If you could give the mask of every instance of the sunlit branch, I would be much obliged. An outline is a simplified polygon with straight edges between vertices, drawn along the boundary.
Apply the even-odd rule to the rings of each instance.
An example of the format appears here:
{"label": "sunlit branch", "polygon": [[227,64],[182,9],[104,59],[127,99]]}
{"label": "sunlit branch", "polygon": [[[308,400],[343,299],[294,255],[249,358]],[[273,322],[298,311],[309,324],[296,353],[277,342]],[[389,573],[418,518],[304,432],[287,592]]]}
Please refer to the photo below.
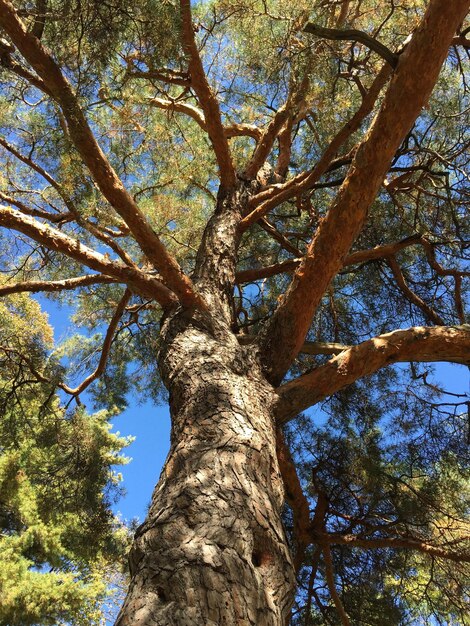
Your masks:
{"label": "sunlit branch", "polygon": [[27,292],[33,293],[42,292],[58,292],[64,290],[73,290],[82,287],[97,284],[104,284],[118,282],[115,278],[98,274],[91,274],[72,278],[53,281],[25,281],[17,283],[0,286],[0,297],[14,293]]}
{"label": "sunlit branch", "polygon": [[314,314],[330,282],[343,265],[343,261],[366,221],[368,210],[382,184],[394,155],[428,99],[436,82],[453,36],[468,8],[468,0],[458,0],[450,5],[444,0],[431,0],[425,15],[402,54],[380,110],[355,155],[347,176],[327,214],[320,224],[301,264],[295,273],[292,282],[274,314],[260,336],[261,352],[269,381],[279,384],[303,344]]}
{"label": "sunlit branch", "polygon": [[96,252],[75,239],[52,227],[9,207],[0,206],[0,226],[18,231],[50,249],[61,253],[79,262],[93,270],[114,278],[129,285],[132,290],[144,296],[156,299],[164,308],[173,307],[176,303],[176,298],[172,292],[159,281],[134,267],[129,267],[121,262],[109,260],[106,256]]}
{"label": "sunlit branch", "polygon": [[470,325],[461,326],[413,327],[403,330],[396,330],[365,341],[342,351],[327,362],[308,373],[283,385],[277,389],[279,399],[276,408],[277,419],[285,423],[300,412],[328,397],[359,379],[369,375],[386,366],[399,362],[429,362],[444,361],[470,365]]}
{"label": "sunlit branch", "polygon": [[276,138],[284,125],[291,115],[290,103],[288,102],[278,110],[261,137],[252,157],[243,174],[243,177],[249,180],[255,178],[259,170],[265,162],[271,151]]}
{"label": "sunlit branch", "polygon": [[[193,119],[199,125],[201,129],[207,133],[208,129],[204,115],[202,110],[186,102],[175,100],[168,100],[161,98],[152,98],[145,102],[150,105],[168,111],[184,113]],[[248,124],[232,124],[223,127],[223,132],[227,138],[238,136],[249,136],[258,141],[262,133],[256,126]]]}
{"label": "sunlit branch", "polygon": [[29,157],[24,155],[8,142],[4,138],[0,137],[0,145],[4,148],[19,160],[35,171],[54,188],[69,210],[70,214],[61,214],[55,215],[33,209],[28,209],[25,205],[5,196],[1,193],[0,197],[5,201],[16,206],[25,213],[38,217],[42,217],[53,222],[61,222],[74,220],[84,228],[90,232],[93,236],[107,245],[126,263],[131,266],[135,266],[129,255],[115,242],[113,238],[99,228],[88,220],[82,218],[75,205],[62,186],[43,168]]}
{"label": "sunlit branch", "polygon": [[54,214],[40,209],[32,208],[24,204],[22,201],[7,195],[0,191],[0,199],[10,205],[14,206],[22,212],[23,214],[48,220],[53,223],[63,223],[68,222],[74,219],[73,215],[70,213],[58,213]]}
{"label": "sunlit branch", "polygon": [[93,134],[71,86],[50,54],[36,37],[27,31],[17,14],[13,5],[7,0],[0,0],[0,23],[22,55],[31,65],[60,106],[67,122],[70,137],[101,191],[111,205],[126,223],[144,253],[158,270],[167,287],[175,293],[184,306],[205,308],[205,304],[195,291],[190,280],[183,272],[177,262],[167,250],[133,199],[129,194],[99,146]]}
{"label": "sunlit branch", "polygon": [[236,175],[229,147],[222,123],[219,105],[218,101],[209,84],[204,70],[194,36],[191,11],[191,0],[181,0],[182,32],[183,44],[188,56],[191,86],[196,94],[204,114],[208,134],[212,144],[218,165],[222,187],[229,189],[235,185]]}
{"label": "sunlit branch", "polygon": [[126,289],[112,317],[105,336],[99,362],[95,370],[75,388],[71,388],[64,384],[60,384],[62,389],[71,395],[77,396],[81,393],[104,372],[117,327],[125,311],[126,306],[130,299],[132,294],[130,290]]}

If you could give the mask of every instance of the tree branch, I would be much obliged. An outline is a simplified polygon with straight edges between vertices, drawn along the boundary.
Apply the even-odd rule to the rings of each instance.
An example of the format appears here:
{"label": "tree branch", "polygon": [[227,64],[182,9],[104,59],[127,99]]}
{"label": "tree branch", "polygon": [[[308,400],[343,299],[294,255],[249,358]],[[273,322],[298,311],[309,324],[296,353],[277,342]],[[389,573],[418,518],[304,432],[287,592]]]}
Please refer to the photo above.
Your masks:
{"label": "tree branch", "polygon": [[281,430],[277,428],[276,441],[277,455],[282,476],[285,488],[285,496],[288,503],[292,510],[293,516],[295,543],[296,542],[294,558],[294,564],[295,570],[298,574],[304,559],[306,549],[312,541],[310,530],[310,509],[308,500],[304,493],[297,474],[296,468],[287,445],[286,444]]}
{"label": "tree branch", "polygon": [[283,385],[277,389],[278,399],[275,409],[277,419],[281,422],[285,422],[293,418],[300,412],[353,383],[360,378],[367,376],[388,365],[399,362],[428,362],[445,361],[462,364],[470,365],[470,325],[427,327],[413,327],[403,330],[397,330],[378,336],[346,349],[331,359],[325,364],[302,376]]}
{"label": "tree branch", "polygon": [[325,574],[330,594],[342,623],[345,626],[351,626],[351,623],[347,614],[346,613],[340,597],[336,588],[334,577],[334,569],[330,547],[328,544],[323,544],[322,549],[325,566]]}
{"label": "tree branch", "polygon": [[40,292],[56,292],[64,290],[73,290],[79,287],[87,286],[97,284],[104,284],[118,282],[115,278],[99,274],[91,274],[72,278],[53,281],[28,281],[12,284],[6,284],[0,287],[0,297],[14,293],[27,292],[35,293]]}
{"label": "tree branch", "polygon": [[104,196],[126,223],[144,253],[159,271],[167,287],[173,291],[184,306],[205,308],[205,304],[195,291],[191,281],[183,272],[174,258],[166,249],[131,196],[126,190],[98,144],[91,130],[70,84],[50,54],[33,34],[27,32],[14,7],[8,0],[0,0],[0,23],[20,52],[33,68],[44,83],[52,96],[60,105],[68,125],[71,139]]}
{"label": "tree branch", "polygon": [[182,32],[183,44],[189,59],[189,69],[191,85],[195,92],[204,113],[208,134],[212,144],[219,168],[221,184],[224,189],[231,189],[236,183],[236,174],[227,140],[222,123],[219,104],[207,80],[195,40],[192,20],[190,0],[181,0]]}
{"label": "tree branch", "polygon": [[[240,225],[242,232],[268,213],[271,209],[309,189],[328,171],[335,155],[347,139],[358,130],[364,119],[370,114],[381,91],[391,74],[390,66],[384,65],[370,87],[359,108],[350,120],[338,131],[312,170],[308,172],[304,172],[296,176],[285,183],[272,186],[253,197],[248,206],[248,213],[243,219]],[[345,159],[340,159],[342,165]]]}
{"label": "tree branch", "polygon": [[[206,132],[208,131],[206,121],[202,110],[186,102],[175,100],[166,100],[162,98],[152,98],[147,101],[147,103],[160,109],[183,113],[189,116]],[[261,136],[261,132],[256,126],[248,124],[232,124],[222,127],[226,138],[238,136],[249,136],[258,141]]]}
{"label": "tree branch", "polygon": [[393,52],[383,44],[378,41],[364,32],[356,29],[338,29],[324,28],[314,24],[309,23],[304,27],[304,31],[308,33],[324,39],[337,40],[349,40],[361,43],[381,56],[392,68],[396,68],[398,62],[399,56]]}
{"label": "tree branch", "polygon": [[392,158],[431,94],[455,31],[468,10],[468,0],[457,0],[450,5],[446,0],[431,0],[422,21],[402,54],[380,110],[366,136],[359,146],[346,178],[326,216],[320,224],[303,261],[295,273],[291,285],[270,321],[260,334],[260,347],[266,373],[270,381],[276,384],[280,382],[303,344],[314,314],[330,282],[340,268],[351,246],[364,225],[369,208],[382,184]]}
{"label": "tree branch", "polygon": [[[421,235],[417,234],[406,238],[398,242],[375,247],[371,249],[357,251],[347,256],[344,260],[343,267],[363,263],[382,258],[388,257],[409,246],[422,243],[422,239]],[[250,282],[274,276],[281,273],[294,271],[300,264],[303,258],[296,258],[261,268],[256,268],[247,270],[243,270],[237,273],[237,283]],[[454,274],[454,270],[442,270],[450,273]]]}
{"label": "tree branch", "polygon": [[77,396],[81,393],[102,374],[105,368],[118,324],[124,313],[132,294],[130,290],[126,289],[112,317],[105,336],[99,362],[94,372],[87,377],[75,388],[71,388],[64,384],[60,385],[62,389],[71,395]]}
{"label": "tree branch", "polygon": [[324,533],[321,536],[321,540],[329,544],[344,545],[369,549],[393,548],[391,549],[402,548],[414,550],[433,556],[450,560],[457,562],[470,562],[470,553],[450,551],[443,547],[430,544],[417,539],[410,538],[394,537],[365,539],[352,534],[346,535]]}
{"label": "tree branch", "polygon": [[429,321],[437,325],[443,326],[445,323],[441,317],[425,302],[414,292],[410,288],[407,284],[405,278],[395,257],[393,255],[387,258],[387,262],[398,286],[407,299],[421,309],[421,310]]}
{"label": "tree branch", "polygon": [[136,268],[127,266],[123,263],[109,260],[106,256],[96,252],[81,243],[77,240],[52,227],[9,207],[0,206],[0,225],[23,233],[35,241],[51,249],[61,253],[83,264],[93,270],[114,278],[126,284],[137,293],[156,300],[165,308],[173,307],[177,302],[173,293],[159,281]]}

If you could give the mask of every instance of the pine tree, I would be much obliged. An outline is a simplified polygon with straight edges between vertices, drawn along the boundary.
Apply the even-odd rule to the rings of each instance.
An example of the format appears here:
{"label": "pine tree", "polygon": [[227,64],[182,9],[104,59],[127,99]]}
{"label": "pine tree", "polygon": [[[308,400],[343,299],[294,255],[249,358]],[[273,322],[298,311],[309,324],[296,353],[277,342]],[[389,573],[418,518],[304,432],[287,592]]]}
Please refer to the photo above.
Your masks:
{"label": "pine tree", "polygon": [[[92,624],[104,589],[94,576],[116,547],[101,547],[114,536],[107,497],[110,465],[124,443],[107,431],[108,414],[124,407],[129,392],[169,401],[172,419],[171,449],[144,523],[137,529],[130,555],[130,586],[116,625],[303,624],[465,624],[469,554],[468,521],[467,397],[450,395],[432,380],[432,361],[470,365],[468,308],[468,89],[464,63],[468,54],[467,0],[416,0],[400,4],[383,0],[296,1],[242,0],[236,2],[51,0],[0,2],[1,61],[0,144],[4,164],[0,181],[4,327],[14,346],[14,357],[6,339],[2,424],[2,479],[6,492],[5,537],[22,548],[9,564],[8,581],[37,579],[38,598],[29,614],[21,594],[11,597],[6,623],[49,623],[61,619]],[[83,333],[69,339],[51,358],[45,322],[27,293],[42,293],[72,306]],[[52,473],[65,462],[62,486],[41,482],[43,465]],[[57,576],[70,583],[70,596],[54,600]],[[41,584],[57,614],[50,618],[40,609]],[[101,411],[88,415],[81,404],[85,393]],[[85,469],[75,474],[73,450]],[[19,419],[18,401],[29,420]],[[68,510],[67,494],[78,494]]]}

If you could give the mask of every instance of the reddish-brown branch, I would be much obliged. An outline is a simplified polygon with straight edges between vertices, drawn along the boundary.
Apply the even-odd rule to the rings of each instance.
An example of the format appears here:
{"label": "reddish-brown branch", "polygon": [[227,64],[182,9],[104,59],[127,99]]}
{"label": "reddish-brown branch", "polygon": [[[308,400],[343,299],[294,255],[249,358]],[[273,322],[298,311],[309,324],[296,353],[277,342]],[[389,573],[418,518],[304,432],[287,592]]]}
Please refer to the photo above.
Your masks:
{"label": "reddish-brown branch", "polygon": [[75,388],[71,388],[64,384],[60,385],[62,389],[73,396],[77,396],[81,393],[104,372],[116,331],[118,325],[124,313],[132,294],[130,290],[126,289],[112,317],[105,336],[100,357],[99,362],[95,370],[87,377]]}
{"label": "reddish-brown branch", "polygon": [[26,281],[13,284],[6,284],[0,287],[0,297],[14,293],[27,292],[35,293],[40,292],[56,292],[64,290],[73,290],[82,287],[97,284],[104,284],[118,282],[115,278],[98,274],[91,274],[72,278],[54,281]]}
{"label": "reddish-brown branch", "polygon": [[429,98],[455,32],[468,10],[469,0],[457,0],[451,4],[444,0],[431,0],[422,21],[402,54],[378,114],[356,153],[347,176],[326,216],[320,224],[303,261],[295,273],[290,286],[260,338],[261,353],[269,380],[275,384],[280,382],[301,348],[315,312],[331,280],[343,265],[343,261],[365,222],[369,208],[379,190],[394,154]]}
{"label": "reddish-brown branch", "polygon": [[[420,235],[414,235],[401,241],[381,246],[377,246],[371,249],[362,250],[352,253],[345,258],[343,264],[344,267],[356,264],[364,263],[369,261],[388,257],[409,246],[421,243],[422,239]],[[248,270],[244,270],[237,273],[237,283],[249,282],[266,278],[282,273],[294,271],[300,264],[302,260],[301,258],[296,258],[261,268],[256,268]]]}
{"label": "reddish-brown branch", "polygon": [[195,291],[189,278],[184,274],[179,265],[160,240],[139,208],[124,186],[99,146],[92,132],[70,84],[50,54],[36,37],[27,31],[11,3],[7,0],[0,0],[0,24],[23,56],[30,64],[44,83],[52,96],[59,104],[66,120],[70,137],[101,191],[111,205],[124,220],[144,253],[158,270],[168,288],[174,292],[184,306],[205,308],[205,304]]}
{"label": "reddish-brown branch", "polygon": [[291,116],[287,121],[284,127],[279,134],[278,138],[279,148],[279,154],[275,170],[275,174],[284,179],[288,172],[289,164],[291,159],[292,145],[293,118]]}
{"label": "reddish-brown branch", "polygon": [[344,535],[332,533],[330,534],[326,533],[322,535],[321,540],[329,544],[344,545],[352,547],[358,547],[366,549],[375,549],[390,548],[394,549],[401,548],[415,550],[431,556],[447,559],[456,562],[470,562],[470,553],[451,551],[444,547],[430,544],[420,540],[411,538],[393,537],[365,539],[352,534]]}
{"label": "reddish-brown branch", "polygon": [[194,36],[191,11],[191,0],[180,0],[182,23],[182,35],[184,47],[188,56],[191,86],[196,94],[203,111],[209,137],[211,141],[219,168],[221,185],[226,189],[234,187],[236,180],[236,174],[221,118],[219,103],[208,82],[201,60]]}
{"label": "reddish-brown branch", "polygon": [[292,198],[302,192],[311,188],[328,170],[336,153],[345,142],[360,126],[363,121],[371,112],[383,87],[386,83],[391,74],[391,69],[388,65],[384,65],[372,84],[360,107],[354,115],[339,131],[332,140],[313,169],[309,172],[304,172],[283,184],[273,186],[261,192],[252,198],[248,207],[250,211],[240,224],[240,228],[244,230],[257,221],[275,207],[283,202]]}
{"label": "reddish-brown branch", "polygon": [[12,229],[22,233],[50,249],[61,253],[79,262],[93,270],[114,278],[121,282],[125,283],[133,290],[141,295],[155,299],[165,308],[170,308],[177,303],[175,295],[159,281],[136,268],[128,266],[121,262],[109,260],[106,256],[96,252],[75,239],[52,227],[9,207],[0,206],[0,226]]}
{"label": "reddish-brown branch", "polygon": [[284,125],[291,115],[290,103],[287,103],[278,110],[261,137],[259,142],[242,176],[249,180],[255,178],[258,172],[265,162],[271,151],[276,138]]}
{"label": "reddish-brown branch", "polygon": [[283,385],[277,389],[279,398],[276,408],[276,414],[280,422],[291,420],[295,415],[361,378],[367,376],[388,365],[399,362],[427,362],[446,361],[470,365],[470,325],[444,327],[414,327],[404,330],[398,330],[378,336],[346,349],[315,370]]}
{"label": "reddish-brown branch", "polygon": [[310,533],[310,510],[308,500],[304,493],[297,474],[296,468],[283,436],[282,431],[278,428],[276,446],[280,470],[284,482],[286,499],[292,510],[293,515],[294,531],[296,546],[294,557],[294,563],[295,571],[298,573],[303,563],[306,549],[312,541]]}

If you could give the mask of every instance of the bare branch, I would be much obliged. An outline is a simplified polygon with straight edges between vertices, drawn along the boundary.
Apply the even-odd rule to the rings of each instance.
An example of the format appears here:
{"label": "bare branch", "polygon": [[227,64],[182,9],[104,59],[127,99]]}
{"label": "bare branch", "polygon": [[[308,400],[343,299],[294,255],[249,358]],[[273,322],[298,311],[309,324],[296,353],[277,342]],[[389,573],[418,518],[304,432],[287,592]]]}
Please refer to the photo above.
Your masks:
{"label": "bare branch", "polygon": [[289,101],[278,110],[266,129],[262,135],[250,161],[244,171],[243,177],[249,180],[255,178],[258,172],[265,162],[270,153],[276,138],[286,122],[292,114],[290,101]]}
{"label": "bare branch", "polygon": [[451,551],[444,547],[433,545],[417,539],[405,537],[390,537],[366,539],[352,534],[344,535],[332,533],[326,533],[321,536],[321,540],[329,544],[344,545],[352,547],[358,547],[366,549],[373,549],[390,548],[394,549],[399,548],[414,550],[433,556],[450,560],[457,562],[470,562],[470,553]]}
{"label": "bare branch", "polygon": [[421,309],[429,321],[437,325],[445,325],[445,323],[439,315],[414,292],[409,287],[406,282],[400,267],[395,257],[396,256],[391,256],[386,260],[400,289],[407,299]]}
{"label": "bare branch", "polygon": [[279,421],[285,422],[291,419],[301,411],[315,404],[361,378],[369,375],[386,366],[399,362],[428,362],[445,361],[462,364],[470,365],[470,325],[427,327],[413,327],[403,330],[397,330],[378,336],[346,349],[321,366],[306,374],[279,387],[277,391],[279,398],[275,410]]}
{"label": "bare branch", "polygon": [[[151,98],[146,103],[161,109],[183,113],[189,116],[206,132],[208,130],[203,111],[200,109],[186,102],[175,100],[167,100],[160,98]],[[248,124],[233,124],[222,127],[226,138],[238,136],[250,136],[256,140],[260,140],[261,132],[258,127]]]}
{"label": "bare branch", "polygon": [[340,597],[337,591],[334,579],[334,569],[331,552],[330,548],[328,544],[323,544],[322,549],[325,566],[325,574],[330,594],[342,623],[345,626],[351,626],[351,623],[347,614],[346,613]]}
{"label": "bare branch", "polygon": [[[343,267],[367,262],[388,257],[411,245],[422,243],[422,236],[418,234],[406,238],[398,242],[375,247],[371,249],[357,251],[347,256],[344,260]],[[241,271],[237,273],[237,283],[249,282],[266,278],[285,272],[293,272],[300,264],[303,258],[296,258],[261,268],[257,268]],[[454,270],[447,270],[453,274]],[[460,272],[454,271],[458,274]]]}
{"label": "bare branch", "polygon": [[306,549],[312,541],[310,530],[310,509],[308,500],[304,493],[297,474],[296,468],[283,436],[282,432],[279,428],[276,435],[277,439],[276,444],[278,461],[285,488],[285,497],[293,513],[295,541],[296,541],[294,560],[295,572],[299,571],[304,559]]}
{"label": "bare branch", "polygon": [[[353,116],[338,132],[330,143],[313,169],[309,172],[303,172],[285,183],[274,185],[254,196],[248,206],[249,212],[241,222],[240,227],[242,231],[246,229],[265,215],[273,208],[281,203],[294,197],[302,192],[311,188],[329,169],[335,155],[348,138],[358,129],[363,121],[371,112],[383,87],[392,73],[389,65],[384,65],[372,84],[360,107]],[[342,165],[345,159],[340,159]]]}

